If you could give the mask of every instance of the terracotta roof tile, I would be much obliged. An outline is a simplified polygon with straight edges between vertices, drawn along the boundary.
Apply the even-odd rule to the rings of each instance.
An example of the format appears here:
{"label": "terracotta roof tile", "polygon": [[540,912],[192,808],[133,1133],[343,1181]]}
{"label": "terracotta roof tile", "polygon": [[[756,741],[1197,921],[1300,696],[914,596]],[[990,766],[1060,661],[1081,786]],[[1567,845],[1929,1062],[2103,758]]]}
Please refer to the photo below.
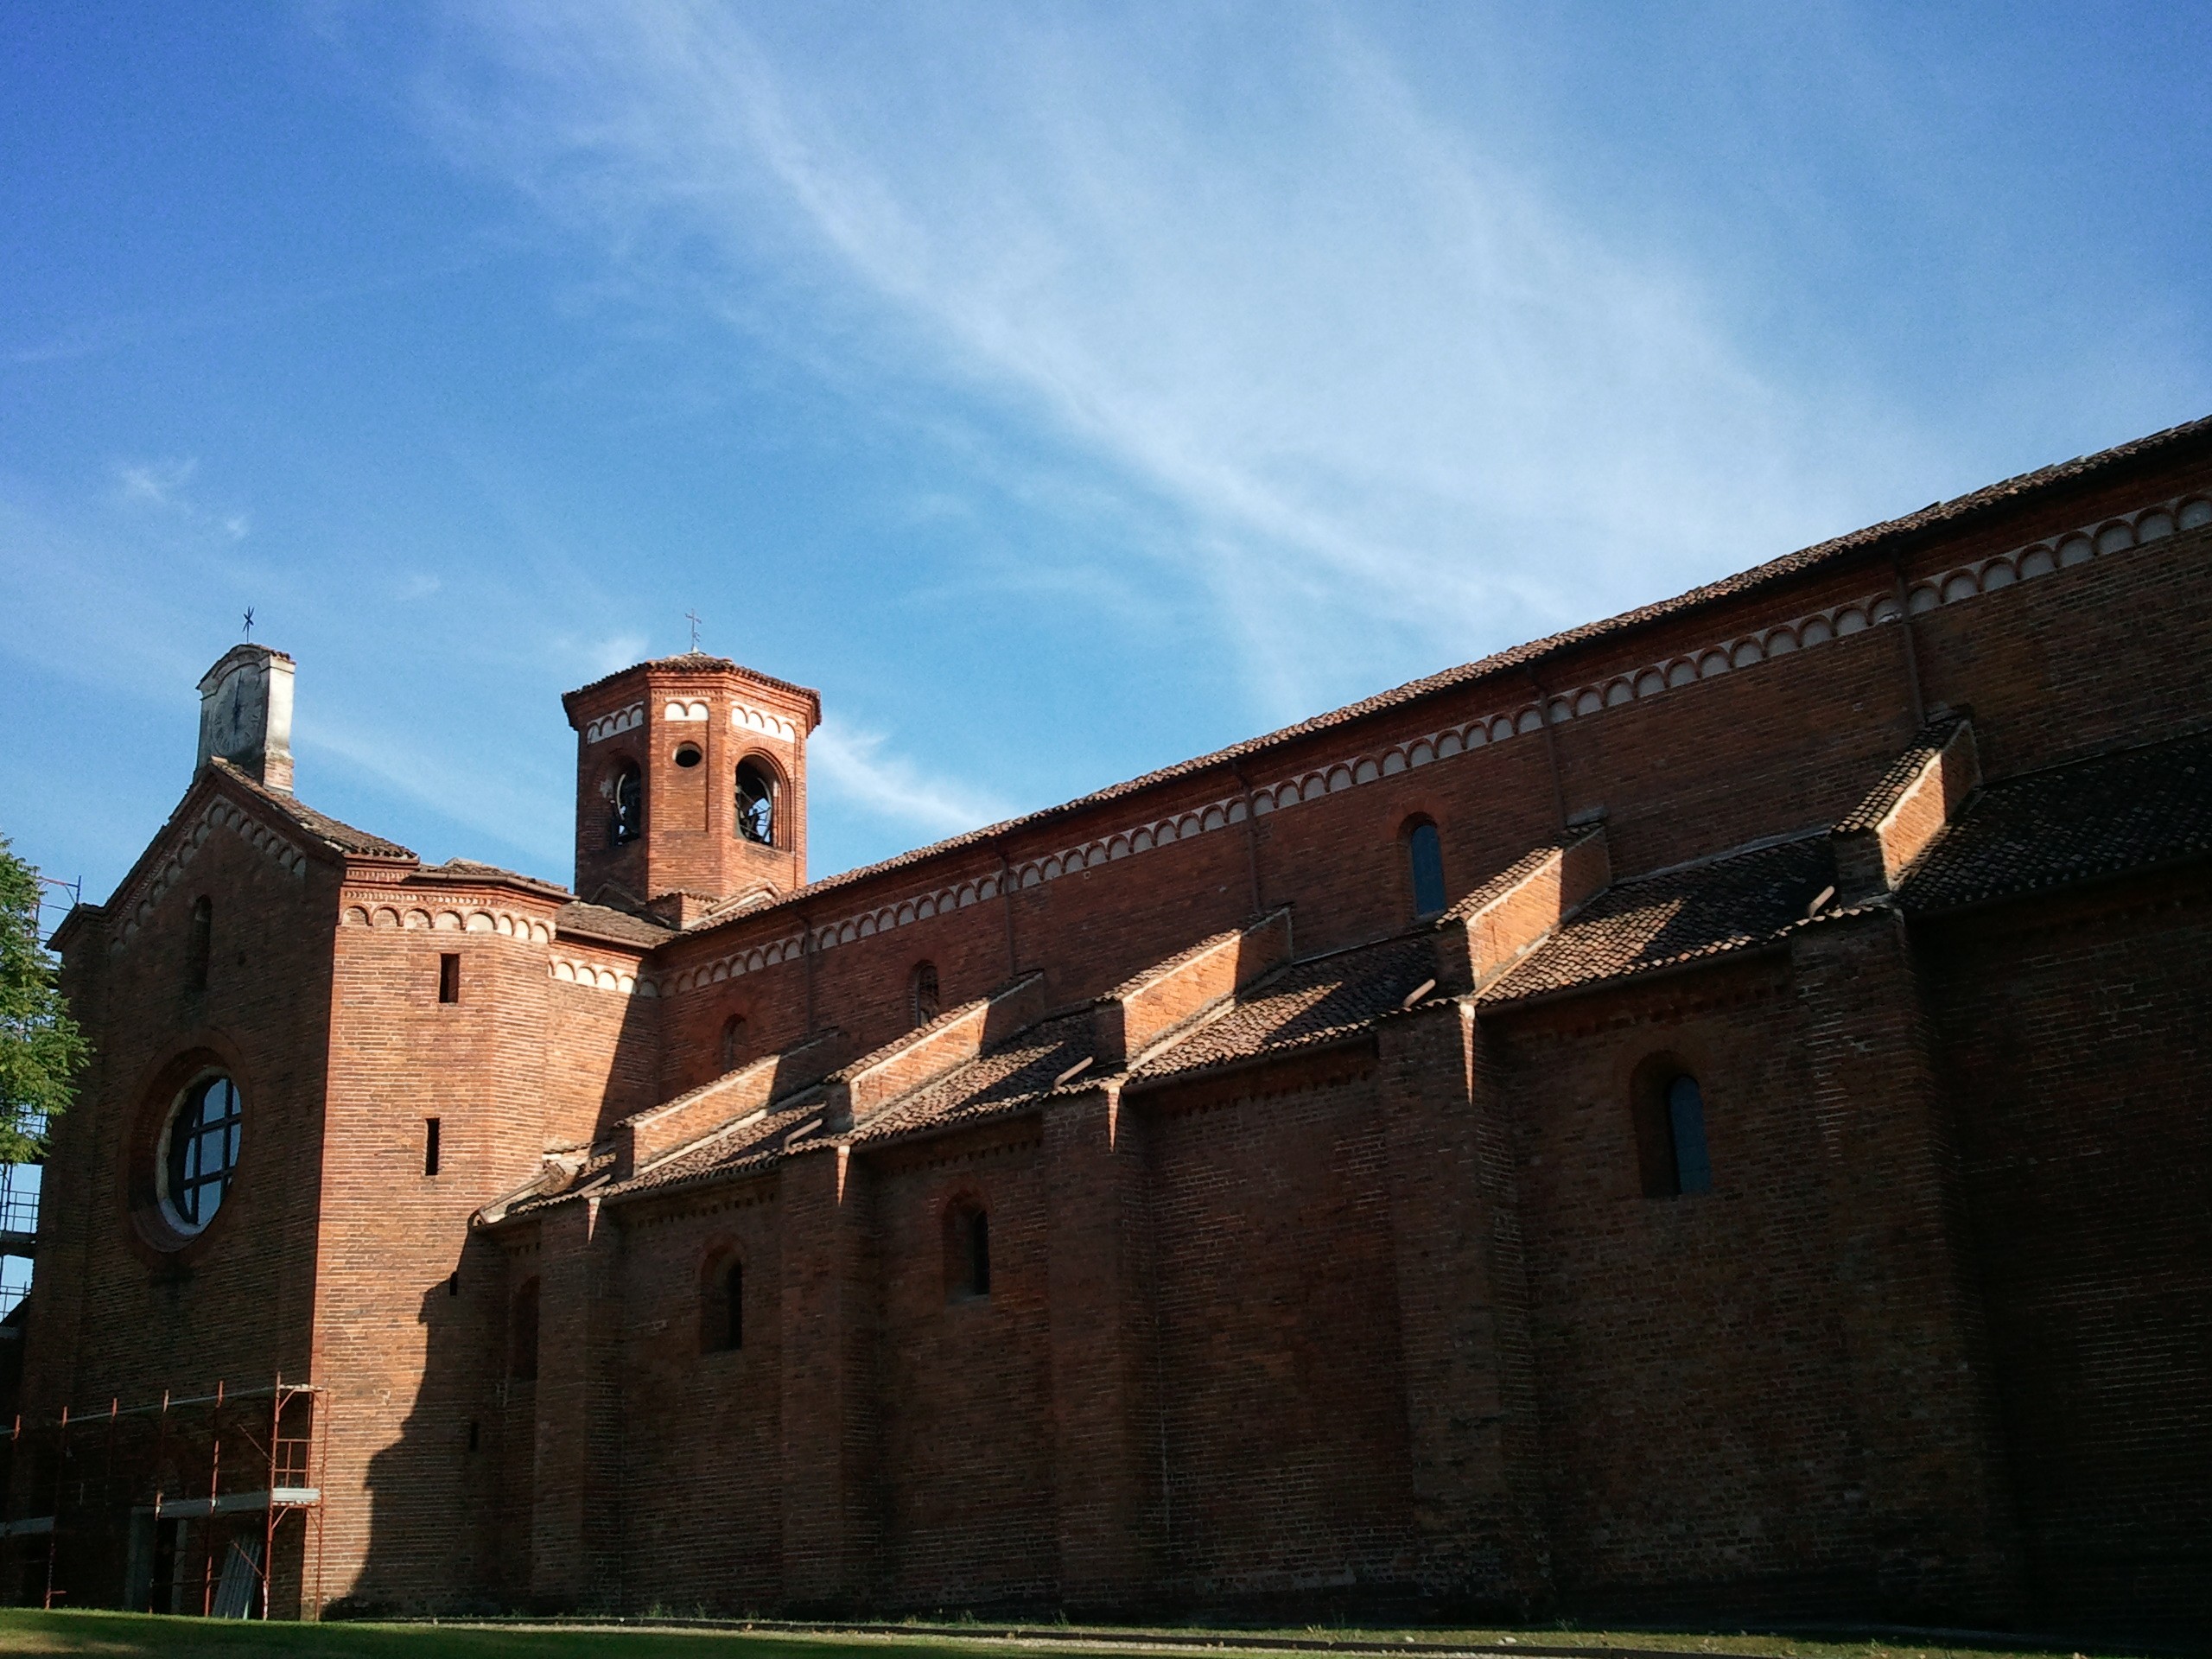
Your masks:
{"label": "terracotta roof tile", "polygon": [[2201,733],[2016,777],[1987,785],[1936,842],[1900,890],[1899,899],[1910,913],[1942,911],[2006,895],[2038,891],[2212,853],[2212,733]]}
{"label": "terracotta roof tile", "polygon": [[1411,682],[1270,733],[1126,780],[1086,795],[817,880],[758,911],[702,925],[694,934],[804,904],[823,893],[1079,813],[1166,783],[1234,764],[1319,733],[1497,675],[1529,669],[1542,661],[1789,581],[1823,566],[1862,556],[1933,531],[1958,528],[2039,493],[2090,480],[2164,453],[2212,440],[2212,416],[2086,456],[2044,467],[1799,550],[1668,599],[1528,643]]}
{"label": "terracotta roof tile", "polygon": [[582,937],[648,950],[674,936],[674,931],[620,910],[582,901],[570,901],[556,910],[555,918],[557,932],[563,937]]}
{"label": "terracotta roof tile", "polygon": [[292,795],[271,790],[229,761],[216,756],[208,764],[226,779],[240,787],[332,848],[342,852],[364,856],[416,860],[416,855],[408,848],[349,825],[307,806]]}
{"label": "terracotta roof tile", "polygon": [[1484,1004],[1503,1003],[1662,968],[1770,940],[1803,917],[1812,899],[1834,879],[1831,847],[1826,834],[1815,834],[1778,844],[1764,846],[1617,884],[1593,899],[1483,996]]}
{"label": "terracotta roof tile", "polygon": [[1916,732],[1884,775],[1852,812],[1834,826],[1834,833],[1843,835],[1874,831],[1922,772],[1965,721],[1964,715],[1949,715],[1930,721]]}
{"label": "terracotta roof tile", "polygon": [[789,682],[729,659],[706,653],[687,652],[668,658],[637,662],[563,695],[564,709],[572,708],[575,702],[641,670],[652,669],[680,672],[729,672],[809,701],[818,716],[818,695],[814,690]]}
{"label": "terracotta roof tile", "polygon": [[605,1198],[629,1198],[711,1182],[766,1167],[781,1158],[795,1140],[811,1139],[823,1122],[823,1100],[820,1091],[810,1089],[771,1107],[760,1117],[746,1119],[715,1133],[626,1179],[609,1185],[601,1194]]}
{"label": "terracotta roof tile", "polygon": [[1136,1077],[1159,1079],[1310,1046],[1347,1036],[1403,1007],[1408,996],[1437,972],[1433,936],[1425,931],[1418,936],[1400,937],[1295,963],[1239,995],[1229,1011],[1137,1068]]}
{"label": "terracotta roof tile", "polygon": [[1027,1108],[1052,1093],[1058,1077],[1093,1055],[1091,1017],[1087,1010],[1044,1020],[1000,1046],[900,1101],[860,1125],[850,1138],[855,1144],[891,1138],[929,1128],[976,1121]]}

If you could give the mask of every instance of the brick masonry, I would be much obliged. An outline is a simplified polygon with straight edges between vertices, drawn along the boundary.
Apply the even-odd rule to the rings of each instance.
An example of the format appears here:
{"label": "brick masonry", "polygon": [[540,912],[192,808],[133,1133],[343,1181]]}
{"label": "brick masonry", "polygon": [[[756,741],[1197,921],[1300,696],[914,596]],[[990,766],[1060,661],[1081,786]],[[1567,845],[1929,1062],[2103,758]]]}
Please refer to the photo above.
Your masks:
{"label": "brick masonry", "polygon": [[[50,1164],[7,1516],[58,1518],[52,1557],[73,1605],[120,1602],[156,1493],[206,1479],[202,1430],[119,1431],[100,1482],[84,1482],[86,1409],[312,1379],[320,1507],[283,1523],[270,1590],[277,1611],[938,1608],[1853,1617],[2110,1630],[2186,1628],[2212,1615],[2212,1234],[2207,1234],[2207,873],[2201,856],[1961,909],[1914,912],[1892,890],[1990,784],[2212,725],[2212,432],[2194,428],[2020,483],[1033,817],[811,885],[804,874],[804,749],[814,694],[711,658],[641,664],[568,697],[579,747],[576,892],[463,862],[437,867],[298,807],[281,778],[211,762],[117,895],[64,928],[65,982],[98,1053]],[[1930,729],[1951,770],[1913,773],[1873,849],[1831,836],[1843,897],[1783,936],[1520,996],[1514,972],[1592,899],[1678,864],[1843,824]],[[1150,1065],[1304,964],[1400,934],[1436,952],[1431,981],[1301,1039],[1180,1069]],[[232,1075],[248,1103],[242,1162],[214,1224],[188,1240],[161,1223],[152,1164],[170,1103],[205,1068]],[[1009,1109],[894,1116],[1051,1019],[1095,1035],[1088,1065]],[[1633,1103],[1656,1067],[1700,1080],[1713,1191],[1646,1198]],[[1405,826],[1438,825],[1452,909],[1439,931],[1414,918]],[[780,786],[772,845],[734,834],[738,762],[768,766]],[[644,835],[613,843],[607,787],[624,764],[642,778]],[[969,1212],[988,1217],[988,1292],[967,1284]],[[928,963],[945,1014],[917,1039],[912,986]],[[731,1264],[741,1269],[741,1344],[715,1335]],[[191,990],[195,902],[213,916],[206,987]],[[47,1570],[38,1534],[6,1541],[19,1586]],[[746,1084],[628,1121],[747,1065]],[[717,1164],[759,1113],[779,1138]],[[234,1435],[224,1494],[254,1491]],[[700,1173],[652,1184],[696,1140]]]}

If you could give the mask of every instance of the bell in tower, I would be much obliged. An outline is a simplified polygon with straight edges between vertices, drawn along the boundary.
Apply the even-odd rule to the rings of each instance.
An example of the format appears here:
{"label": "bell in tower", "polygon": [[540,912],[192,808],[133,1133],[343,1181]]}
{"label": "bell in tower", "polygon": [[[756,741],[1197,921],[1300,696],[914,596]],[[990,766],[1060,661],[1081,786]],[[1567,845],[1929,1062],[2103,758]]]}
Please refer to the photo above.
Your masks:
{"label": "bell in tower", "polygon": [[642,912],[681,927],[753,897],[775,897],[804,885],[805,743],[820,720],[818,695],[713,656],[692,653],[640,664],[565,696],[564,707],[578,737],[575,889],[581,899]]}

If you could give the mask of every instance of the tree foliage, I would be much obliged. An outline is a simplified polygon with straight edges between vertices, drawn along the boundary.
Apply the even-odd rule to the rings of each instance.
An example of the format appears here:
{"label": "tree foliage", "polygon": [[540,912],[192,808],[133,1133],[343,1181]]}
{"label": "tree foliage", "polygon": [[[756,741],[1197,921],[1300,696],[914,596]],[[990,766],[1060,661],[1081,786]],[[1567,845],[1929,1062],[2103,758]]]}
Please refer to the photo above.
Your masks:
{"label": "tree foliage", "polygon": [[55,962],[39,940],[40,885],[36,870],[13,854],[7,839],[0,836],[0,1162],[23,1162],[42,1155],[49,1121],[66,1109],[73,1096],[73,1079],[86,1056],[86,1044],[57,985]]}

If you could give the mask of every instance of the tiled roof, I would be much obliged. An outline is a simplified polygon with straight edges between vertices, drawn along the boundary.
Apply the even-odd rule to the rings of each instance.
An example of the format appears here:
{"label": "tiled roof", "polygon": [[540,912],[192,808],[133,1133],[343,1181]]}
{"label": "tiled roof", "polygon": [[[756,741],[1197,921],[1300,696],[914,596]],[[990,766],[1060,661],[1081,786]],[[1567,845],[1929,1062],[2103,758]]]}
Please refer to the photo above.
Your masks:
{"label": "tiled roof", "polygon": [[1770,939],[1805,916],[1811,899],[1834,878],[1828,836],[1818,833],[1617,884],[1594,899],[1483,996],[1484,1003],[1507,1002],[1723,953]]}
{"label": "tiled roof", "polygon": [[1899,899],[1912,913],[1941,911],[2005,895],[2037,891],[2212,853],[2212,732],[2110,753],[1988,785],[1940,836],[1901,889]]}
{"label": "tiled roof", "polygon": [[1136,1068],[1138,1078],[1162,1078],[1310,1046],[1347,1036],[1404,1006],[1408,996],[1436,975],[1433,939],[1427,931],[1335,952],[1294,964],[1240,994],[1229,1011]]}
{"label": "tiled roof", "polygon": [[1088,1010],[1047,1019],[859,1125],[850,1138],[856,1144],[907,1134],[924,1128],[976,1121],[1033,1104],[1052,1092],[1058,1078],[1093,1055],[1092,1020]]}
{"label": "tiled roof", "polygon": [[564,707],[640,670],[658,670],[680,672],[730,672],[818,704],[817,692],[728,659],[706,653],[687,652],[667,658],[638,662],[563,695]]}
{"label": "tiled roof", "polygon": [[584,937],[637,948],[650,949],[673,937],[673,930],[617,909],[582,901],[572,901],[561,906],[555,917],[557,933],[565,937]]}
{"label": "tiled roof", "polygon": [[440,864],[425,868],[420,874],[431,877],[446,877],[467,880],[493,880],[533,889],[547,895],[566,897],[569,890],[558,883],[475,860],[453,857]]}
{"label": "tiled roof", "polygon": [[1964,721],[1964,715],[1952,715],[1933,719],[1918,730],[1884,775],[1853,811],[1834,826],[1834,832],[1841,836],[1874,830]]}
{"label": "tiled roof", "polygon": [[[1935,531],[1960,529],[2041,493],[2094,481],[2101,475],[2212,439],[2212,416],[2086,456],[2044,467],[1804,549],[1677,595],[1453,667],[1262,735],[1128,779],[1077,798],[817,880],[784,896],[771,910],[803,905],[823,893],[1079,813],[1168,782],[1223,767],[1314,734],[1505,672],[1533,671],[1545,660],[1789,581],[1821,567],[1860,557]],[[704,922],[695,934],[743,919]]]}
{"label": "tiled roof", "polygon": [[763,1167],[779,1159],[796,1138],[809,1138],[822,1124],[824,1101],[819,1090],[809,1090],[769,1109],[763,1116],[727,1127],[625,1180],[613,1183],[601,1192],[607,1199],[639,1196],[726,1178]]}
{"label": "tiled roof", "polygon": [[415,860],[417,855],[410,849],[349,825],[308,807],[290,794],[270,790],[240,768],[221,757],[213,757],[208,764],[226,779],[245,790],[327,845],[341,852],[359,855]]}

